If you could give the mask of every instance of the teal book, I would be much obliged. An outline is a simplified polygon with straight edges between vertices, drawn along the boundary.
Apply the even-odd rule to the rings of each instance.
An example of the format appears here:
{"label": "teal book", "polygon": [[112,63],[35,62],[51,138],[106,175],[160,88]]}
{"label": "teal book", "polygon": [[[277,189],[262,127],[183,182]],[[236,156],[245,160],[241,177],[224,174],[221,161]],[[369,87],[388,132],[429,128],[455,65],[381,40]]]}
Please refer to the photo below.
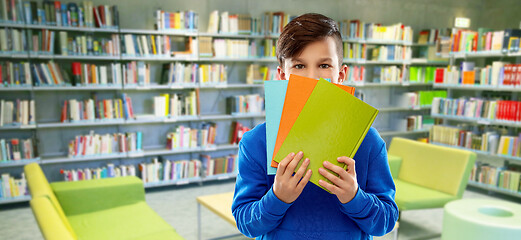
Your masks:
{"label": "teal book", "polygon": [[277,168],[272,167],[270,163],[272,161],[278,132],[285,99],[288,84],[288,80],[278,80],[274,81],[265,81],[264,84],[265,93],[266,131],[266,137],[267,157],[266,161],[267,171],[268,175],[272,175],[276,174]]}
{"label": "teal book", "polygon": [[137,132],[136,135],[136,149],[139,150],[137,151],[142,150],[142,132]]}

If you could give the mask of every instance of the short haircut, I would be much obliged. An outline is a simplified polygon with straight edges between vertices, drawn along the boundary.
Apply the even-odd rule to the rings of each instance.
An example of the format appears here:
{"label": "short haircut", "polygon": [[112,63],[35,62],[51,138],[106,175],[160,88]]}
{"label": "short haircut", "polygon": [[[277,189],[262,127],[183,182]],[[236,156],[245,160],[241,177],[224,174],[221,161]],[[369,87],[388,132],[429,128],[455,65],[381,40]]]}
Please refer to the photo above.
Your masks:
{"label": "short haircut", "polygon": [[322,40],[328,37],[333,37],[336,46],[339,64],[341,67],[343,60],[343,44],[341,35],[337,23],[332,19],[320,14],[314,13],[308,13],[296,17],[285,26],[278,40],[276,48],[276,55],[280,66],[284,68],[284,59],[294,57],[300,55],[306,46],[316,41]]}

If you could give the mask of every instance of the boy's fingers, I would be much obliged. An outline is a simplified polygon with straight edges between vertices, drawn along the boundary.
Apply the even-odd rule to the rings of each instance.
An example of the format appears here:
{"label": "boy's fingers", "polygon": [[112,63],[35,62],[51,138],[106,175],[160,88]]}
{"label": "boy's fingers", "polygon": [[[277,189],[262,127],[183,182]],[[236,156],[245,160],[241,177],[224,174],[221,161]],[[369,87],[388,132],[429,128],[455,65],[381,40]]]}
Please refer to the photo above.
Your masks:
{"label": "boy's fingers", "polygon": [[345,163],[347,167],[347,171],[350,173],[354,173],[355,171],[355,163],[356,163],[354,159],[347,157],[344,156],[342,157],[337,158],[338,162],[340,162]]}
{"label": "boy's fingers", "polygon": [[310,160],[307,158],[306,158],[300,167],[297,172],[294,176],[297,182],[303,177],[305,172],[306,172],[307,167],[309,164]]}
{"label": "boy's fingers", "polygon": [[284,174],[285,171],[289,162],[292,160],[295,154],[294,153],[290,153],[280,162],[277,168],[277,175],[281,175]]}
{"label": "boy's fingers", "polygon": [[323,187],[327,189],[329,191],[334,194],[338,194],[340,192],[340,188],[339,188],[336,186],[327,182],[324,180],[319,180],[319,184]]}
{"label": "boy's fingers", "polygon": [[348,175],[348,174],[345,169],[339,166],[333,164],[327,161],[324,161],[323,164],[324,167],[338,174],[341,179],[345,179]]}
{"label": "boy's fingers", "polygon": [[325,177],[325,178],[329,180],[334,184],[337,186],[341,186],[342,184],[342,180],[338,177],[328,171],[323,168],[319,168],[319,173]]}
{"label": "boy's fingers", "polygon": [[298,152],[288,164],[286,168],[286,172],[291,174],[295,171],[296,167],[302,158],[303,156],[303,152],[301,151],[299,152]]}
{"label": "boy's fingers", "polygon": [[303,190],[306,185],[309,181],[312,174],[312,170],[310,169],[308,169],[305,176],[301,179],[297,186],[298,190],[301,191]]}

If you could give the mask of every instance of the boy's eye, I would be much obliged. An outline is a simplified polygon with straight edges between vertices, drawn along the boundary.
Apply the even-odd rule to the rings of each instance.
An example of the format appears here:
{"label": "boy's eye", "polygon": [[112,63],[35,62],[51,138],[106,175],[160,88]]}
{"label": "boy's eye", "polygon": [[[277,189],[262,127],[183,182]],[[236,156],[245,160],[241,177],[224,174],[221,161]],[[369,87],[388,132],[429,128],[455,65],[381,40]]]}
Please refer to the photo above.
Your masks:
{"label": "boy's eye", "polygon": [[299,69],[303,69],[304,67],[304,65],[302,64],[296,64],[294,67],[294,68]]}
{"label": "boy's eye", "polygon": [[320,68],[327,69],[331,67],[329,64],[322,64],[321,63]]}

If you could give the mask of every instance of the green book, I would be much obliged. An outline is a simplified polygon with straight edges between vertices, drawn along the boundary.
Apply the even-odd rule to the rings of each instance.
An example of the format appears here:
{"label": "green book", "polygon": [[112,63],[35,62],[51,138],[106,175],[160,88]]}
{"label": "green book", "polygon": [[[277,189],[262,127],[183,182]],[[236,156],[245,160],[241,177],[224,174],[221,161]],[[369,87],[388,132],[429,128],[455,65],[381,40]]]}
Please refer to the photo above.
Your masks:
{"label": "green book", "polygon": [[434,82],[436,68],[434,67],[426,67],[425,70],[425,81],[426,83],[430,83]]}
{"label": "green book", "polygon": [[[318,183],[320,179],[328,181],[318,171],[326,160],[345,169],[345,164],[337,161],[338,157],[345,156],[353,158],[373,122],[378,114],[378,110],[360,100],[347,92],[324,80],[319,80],[282,145],[274,159],[276,162],[280,162],[291,152],[297,153],[302,150],[304,154],[303,159],[310,158],[310,165],[307,167],[313,171],[310,181],[311,182],[322,188]],[[301,164],[299,164],[295,171],[297,171]]]}
{"label": "green book", "polygon": [[411,66],[410,68],[409,81],[412,82],[418,82],[419,80],[418,73],[420,69],[420,68],[415,66]]}
{"label": "green book", "polygon": [[447,91],[445,90],[436,90],[438,91],[434,91],[434,97],[447,98]]}

